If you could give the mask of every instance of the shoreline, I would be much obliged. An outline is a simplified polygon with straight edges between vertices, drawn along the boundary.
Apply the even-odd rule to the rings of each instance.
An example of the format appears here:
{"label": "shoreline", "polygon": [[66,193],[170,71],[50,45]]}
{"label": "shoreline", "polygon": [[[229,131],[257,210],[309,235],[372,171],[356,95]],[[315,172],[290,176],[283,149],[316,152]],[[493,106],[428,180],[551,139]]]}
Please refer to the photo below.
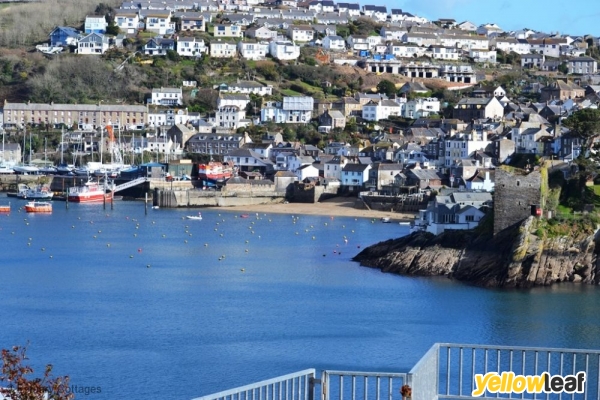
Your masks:
{"label": "shoreline", "polygon": [[334,198],[318,203],[288,203],[266,204],[223,207],[205,207],[210,209],[219,210],[245,212],[273,213],[278,214],[328,216],[382,219],[380,218],[390,218],[390,221],[397,222],[410,222],[419,214],[415,212],[406,212],[402,213],[377,210],[360,209],[354,208],[354,199],[338,198]]}

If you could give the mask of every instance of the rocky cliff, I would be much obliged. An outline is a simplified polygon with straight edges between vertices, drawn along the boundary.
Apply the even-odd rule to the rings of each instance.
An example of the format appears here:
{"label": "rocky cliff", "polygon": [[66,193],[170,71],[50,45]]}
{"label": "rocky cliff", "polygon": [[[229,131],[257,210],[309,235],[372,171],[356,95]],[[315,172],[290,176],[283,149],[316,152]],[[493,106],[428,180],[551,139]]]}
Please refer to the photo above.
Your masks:
{"label": "rocky cliff", "polygon": [[493,236],[472,231],[449,231],[437,236],[423,232],[416,233],[397,239],[385,241],[369,247],[360,252],[354,259],[362,265],[380,269],[384,272],[422,276],[446,276],[480,286],[489,287],[514,287],[523,288],[535,286],[548,285],[559,282],[579,282],[591,284],[600,284],[600,264],[598,256],[600,247],[597,236],[583,233],[567,236],[549,237],[537,227],[537,222],[532,216],[520,224],[507,229]]}

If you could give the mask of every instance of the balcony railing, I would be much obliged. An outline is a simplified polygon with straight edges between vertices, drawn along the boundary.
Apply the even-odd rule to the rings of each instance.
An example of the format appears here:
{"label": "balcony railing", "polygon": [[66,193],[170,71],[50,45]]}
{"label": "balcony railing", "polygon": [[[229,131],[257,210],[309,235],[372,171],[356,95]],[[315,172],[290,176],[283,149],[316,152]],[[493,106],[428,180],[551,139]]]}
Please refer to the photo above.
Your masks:
{"label": "balcony railing", "polygon": [[[394,373],[386,372],[322,371],[321,379],[317,379],[315,369],[305,370],[233,389],[201,397],[193,400],[401,400],[401,387],[408,385],[412,390],[411,400],[482,399],[517,399],[534,400],[538,399],[555,400],[563,399],[582,400],[600,399],[600,351],[590,350],[472,345],[439,343],[431,347],[410,371]],[[584,388],[581,393],[510,392],[498,393],[486,390],[479,396],[473,396],[473,392],[477,387],[475,376],[479,374],[484,375],[491,372],[496,373],[513,372],[515,376],[539,376],[547,372],[550,377],[572,375],[585,372]]]}

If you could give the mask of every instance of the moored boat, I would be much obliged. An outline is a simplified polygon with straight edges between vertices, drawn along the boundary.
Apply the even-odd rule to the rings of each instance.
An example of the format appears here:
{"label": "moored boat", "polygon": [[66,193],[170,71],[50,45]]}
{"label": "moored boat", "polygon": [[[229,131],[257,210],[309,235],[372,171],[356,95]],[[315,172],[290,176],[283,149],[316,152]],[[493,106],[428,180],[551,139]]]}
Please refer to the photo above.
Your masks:
{"label": "moored boat", "polygon": [[382,217],[381,220],[382,223],[390,223],[391,221],[390,217]]}
{"label": "moored boat", "polygon": [[53,196],[53,192],[51,192],[48,186],[44,185],[39,185],[34,188],[27,187],[24,189],[20,189],[17,196],[24,199],[41,200],[51,200]]}
{"label": "moored boat", "polygon": [[24,207],[27,213],[51,213],[52,211],[52,203],[48,202],[31,201],[27,203]]}
{"label": "moored boat", "polygon": [[202,220],[202,216],[200,212],[199,212],[197,216],[190,215],[186,216],[187,219],[196,220]]}
{"label": "moored boat", "polygon": [[113,199],[113,192],[105,186],[93,181],[90,181],[80,186],[69,188],[68,195],[68,202],[85,203],[103,202],[104,200],[109,201]]}
{"label": "moored boat", "polygon": [[10,203],[7,205],[0,205],[0,213],[10,213],[11,209],[11,207]]}

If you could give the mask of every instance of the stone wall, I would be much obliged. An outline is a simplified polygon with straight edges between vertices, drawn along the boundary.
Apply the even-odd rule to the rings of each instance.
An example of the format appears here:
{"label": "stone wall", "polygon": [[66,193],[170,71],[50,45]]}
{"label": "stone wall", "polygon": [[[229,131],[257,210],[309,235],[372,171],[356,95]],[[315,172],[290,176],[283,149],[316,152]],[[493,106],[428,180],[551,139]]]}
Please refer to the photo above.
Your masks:
{"label": "stone wall", "polygon": [[542,202],[541,190],[542,184],[542,175],[539,170],[535,170],[529,173],[510,172],[498,167],[495,173],[494,214],[494,235],[504,229],[521,222],[525,219],[532,215],[531,205],[537,205],[541,206]]}

